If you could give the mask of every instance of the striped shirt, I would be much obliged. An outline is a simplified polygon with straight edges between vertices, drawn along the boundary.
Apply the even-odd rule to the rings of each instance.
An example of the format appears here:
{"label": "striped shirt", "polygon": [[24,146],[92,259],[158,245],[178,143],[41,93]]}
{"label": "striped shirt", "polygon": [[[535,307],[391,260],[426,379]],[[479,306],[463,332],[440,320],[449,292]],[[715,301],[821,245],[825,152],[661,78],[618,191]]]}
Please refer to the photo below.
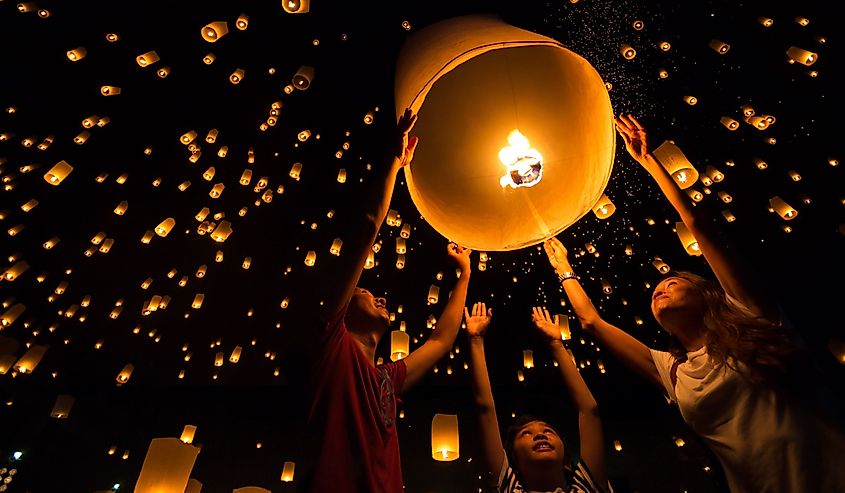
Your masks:
{"label": "striped shirt", "polygon": [[515,473],[505,457],[502,467],[497,488],[497,493],[606,493],[604,492],[613,493],[612,488],[608,482],[607,489],[601,488],[593,478],[585,463],[579,461],[575,466],[574,471],[565,471],[568,488],[565,492],[560,486],[556,490],[547,492],[534,492],[524,489],[516,477]]}

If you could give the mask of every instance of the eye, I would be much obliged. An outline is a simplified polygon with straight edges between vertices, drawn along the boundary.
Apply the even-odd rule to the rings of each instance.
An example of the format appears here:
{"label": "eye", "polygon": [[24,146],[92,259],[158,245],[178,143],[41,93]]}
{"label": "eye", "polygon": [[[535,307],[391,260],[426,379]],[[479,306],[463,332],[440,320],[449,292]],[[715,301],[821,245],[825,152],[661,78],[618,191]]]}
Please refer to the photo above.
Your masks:
{"label": "eye", "polygon": [[553,435],[557,435],[556,434],[553,429],[547,428],[543,430],[544,432],[545,433]]}
{"label": "eye", "polygon": [[532,433],[528,430],[523,430],[520,434],[520,436],[526,436],[531,434]]}

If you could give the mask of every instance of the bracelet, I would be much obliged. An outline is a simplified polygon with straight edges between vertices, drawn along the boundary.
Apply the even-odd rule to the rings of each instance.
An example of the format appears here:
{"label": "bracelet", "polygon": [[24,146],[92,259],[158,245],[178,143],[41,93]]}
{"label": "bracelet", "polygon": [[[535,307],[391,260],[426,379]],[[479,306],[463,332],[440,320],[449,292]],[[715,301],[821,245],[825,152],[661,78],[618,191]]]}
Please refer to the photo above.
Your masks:
{"label": "bracelet", "polygon": [[565,271],[562,273],[558,273],[558,277],[560,282],[562,283],[564,281],[568,279],[574,279],[579,280],[580,278],[572,271]]}

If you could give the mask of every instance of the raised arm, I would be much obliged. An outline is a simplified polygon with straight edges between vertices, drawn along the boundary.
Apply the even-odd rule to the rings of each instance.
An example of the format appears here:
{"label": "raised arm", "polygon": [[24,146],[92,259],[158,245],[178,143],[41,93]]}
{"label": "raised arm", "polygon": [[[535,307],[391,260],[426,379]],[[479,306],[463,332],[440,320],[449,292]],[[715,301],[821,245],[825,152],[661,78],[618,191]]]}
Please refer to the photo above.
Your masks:
{"label": "raised arm", "polygon": [[464,313],[470,346],[471,381],[474,400],[478,415],[483,458],[489,484],[496,484],[505,456],[493,397],[487,369],[484,347],[484,335],[489,325],[492,314],[492,308],[488,309],[484,303],[474,303],[471,316],[468,310],[464,307]]}
{"label": "raised arm", "polygon": [[620,115],[616,120],[616,127],[623,139],[629,153],[652,177],[678,214],[685,225],[696,239],[703,255],[725,292],[741,302],[755,313],[775,321],[779,315],[775,301],[767,295],[763,286],[725,237],[713,218],[705,214],[702,207],[695,207],[652,153],[644,126],[632,115]]}
{"label": "raised arm", "polygon": [[344,240],[343,251],[337,260],[337,266],[330,270],[332,279],[322,283],[323,291],[321,295],[323,304],[320,310],[321,320],[326,321],[333,320],[349,301],[358,282],[371,247],[386,216],[392,196],[397,172],[403,167],[411,162],[418,140],[417,136],[409,138],[409,134],[416,121],[416,115],[407,108],[397,123],[394,140],[391,144],[394,148],[389,161],[378,168],[371,181],[371,189],[363,198],[363,207],[355,212],[348,219],[348,235]]}
{"label": "raised arm", "polygon": [[435,329],[422,346],[415,350],[405,359],[406,375],[402,390],[403,393],[413,386],[442,358],[447,354],[453,345],[460,327],[470,276],[470,249],[464,248],[454,243],[448,243],[447,250],[449,257],[460,270],[460,276],[454,286],[450,297],[436,325]]}
{"label": "raised arm", "polygon": [[[663,386],[648,347],[619,328],[605,321],[594,306],[576,277],[570,277],[562,280],[562,285],[582,328],[604,346],[610,350],[613,355],[628,367],[662,390]],[[559,240],[553,237],[544,243],[544,248],[551,264],[559,275],[567,277],[574,271],[568,259],[567,250]]]}
{"label": "raised arm", "polygon": [[606,460],[603,431],[597,403],[565,348],[562,341],[559,325],[555,323],[547,310],[539,307],[534,307],[532,318],[535,326],[543,335],[563,377],[564,385],[578,411],[579,421],[580,454],[598,484],[604,487],[608,484],[606,470]]}

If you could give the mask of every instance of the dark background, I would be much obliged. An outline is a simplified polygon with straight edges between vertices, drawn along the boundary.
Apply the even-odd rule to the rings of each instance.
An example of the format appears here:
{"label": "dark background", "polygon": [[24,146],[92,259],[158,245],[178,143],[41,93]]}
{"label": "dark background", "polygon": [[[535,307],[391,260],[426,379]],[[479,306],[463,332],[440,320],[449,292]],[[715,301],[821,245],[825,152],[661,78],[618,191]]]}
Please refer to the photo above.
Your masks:
{"label": "dark background", "polygon": [[[710,163],[727,175],[700,204],[718,213],[728,207],[738,219],[724,227],[777,296],[840,394],[844,370],[827,348],[830,337],[842,338],[843,166],[830,166],[829,158],[841,159],[841,48],[830,9],[822,3],[602,1],[444,2],[314,2],[308,15],[286,15],[278,2],[35,2],[51,14],[19,13],[14,2],[0,1],[0,133],[14,134],[0,145],[0,174],[9,189],[0,193],[3,231],[24,223],[21,234],[0,236],[0,255],[25,259],[32,267],[14,282],[0,281],[0,299],[25,303],[26,312],[1,334],[4,352],[20,357],[30,343],[50,346],[33,375],[0,374],[0,466],[19,469],[8,491],[69,492],[133,488],[151,438],[179,436],[185,423],[199,426],[195,443],[203,444],[192,474],[212,493],[250,485],[291,492],[295,485],[278,481],[284,461],[300,459],[303,403],[287,338],[303,326],[279,301],[289,296],[293,307],[321,275],[331,275],[328,247],[341,229],[340,221],[356,204],[394,123],[393,80],[395,57],[408,33],[457,14],[494,13],[517,26],[555,38],[590,61],[609,84],[613,111],[638,114],[658,141],[674,139],[701,172]],[[659,277],[650,260],[659,255],[673,267],[711,276],[702,259],[686,255],[672,230],[677,217],[643,170],[629,159],[619,139],[613,173],[606,191],[618,210],[603,222],[590,213],[558,236],[573,251],[573,265],[604,316],[653,347],[663,348],[667,340],[649,314],[647,285]],[[603,412],[611,478],[616,492],[721,492],[719,466],[662,397],[594,345],[573,320],[572,348]],[[489,252],[488,271],[473,274],[468,301],[485,300],[496,312],[487,342],[490,373],[503,427],[523,411],[556,416],[573,446],[577,444],[575,417],[549,358],[530,325],[530,305],[572,316],[542,251],[532,247],[510,252]],[[405,398],[399,432],[407,493],[475,491],[481,484],[464,334],[459,335],[453,355]],[[442,238],[418,214],[400,174],[392,205],[413,228],[405,268],[397,271],[392,244],[400,229],[383,226],[378,266],[364,273],[361,284],[388,298],[389,308],[422,343],[428,315],[439,316],[453,281]],[[434,413],[457,413],[461,422],[461,458],[442,464],[430,458],[429,426]],[[225,213],[235,232],[222,245],[196,233],[195,214],[203,207]],[[746,102],[778,119],[765,133],[743,124],[731,133],[718,123],[721,116],[739,117]],[[285,192],[255,207],[259,194],[237,183],[245,166]],[[786,234],[783,219],[767,211],[768,199],[777,194],[800,212]],[[286,95],[282,89],[302,64],[316,67],[312,87]],[[214,20],[227,20],[231,32],[213,45],[200,39],[200,27]],[[785,50],[793,45],[819,53],[819,61],[810,68],[786,62]],[[62,158],[75,168],[59,187],[48,186],[41,175]],[[67,420],[48,417],[58,394],[73,394],[77,400]],[[89,115],[109,116],[110,124],[94,128],[84,146],[72,143]],[[143,246],[139,238],[166,217],[176,218],[174,231]],[[191,128],[198,132],[203,154],[196,165],[178,138]],[[116,241],[109,254],[82,255],[100,230]],[[154,294],[172,296],[169,308],[142,317],[141,307]],[[228,356],[237,344],[244,348],[240,363],[212,366],[217,350]],[[517,383],[523,349],[535,349],[536,367]],[[274,100],[284,102],[277,126],[258,131]],[[48,135],[56,136],[47,151],[20,145],[30,135],[40,142]],[[127,362],[136,368],[128,384],[118,387],[113,380]],[[134,58],[154,49],[162,60],[141,69]],[[70,319],[61,314],[87,294],[93,301]],[[427,306],[425,297],[432,282],[442,286],[439,305]],[[730,43],[731,50],[721,57],[707,46],[714,37]],[[72,64],[64,53],[85,45],[88,57]],[[627,62],[618,53],[622,42],[636,47],[638,56]],[[122,94],[107,98],[98,94],[101,84],[121,86]],[[232,86],[227,78],[236,67],[245,69],[244,81]],[[317,251],[317,266],[307,269],[302,262],[308,249]],[[207,197],[212,183],[227,185],[220,200]],[[293,162],[304,163],[300,182],[287,176]],[[250,15],[248,30],[233,27],[241,12]],[[115,321],[107,316],[119,298],[125,309]],[[201,142],[211,127],[220,130],[216,144]],[[61,280],[70,283],[64,294],[47,301]],[[201,310],[190,309],[195,293],[206,294]],[[124,217],[111,212],[122,199],[130,204]],[[209,184],[200,175],[212,164],[218,173]],[[364,125],[363,114],[378,107],[374,125]],[[722,189],[735,198],[727,207],[715,195]],[[40,205],[26,214],[19,207],[33,197]],[[601,278],[613,283],[613,294],[601,295]],[[42,243],[57,236],[62,240],[52,250],[42,249]],[[347,183],[336,183],[337,169],[348,169]],[[761,15],[776,21],[768,30],[756,21]],[[167,79],[156,77],[156,68],[173,67]],[[599,257],[584,253],[587,241],[597,246]],[[209,51],[218,57],[209,67],[200,60]],[[306,128],[314,135],[298,144],[297,133]],[[346,141],[351,147],[339,160],[334,154]],[[699,97],[694,107],[681,100],[688,93]],[[225,160],[215,156],[220,145],[230,147]],[[203,279],[193,275],[202,263],[209,268]],[[673,45],[666,54],[656,47],[664,39]],[[757,170],[753,158],[766,160],[768,170]],[[645,21],[642,32],[630,28],[634,19]],[[104,40],[109,31],[121,35],[115,44]],[[800,15],[812,21],[804,28],[793,20]],[[787,170],[800,172],[803,180],[794,183]],[[176,186],[187,179],[193,184],[183,193]],[[27,174],[18,169],[28,164],[41,167]],[[254,148],[255,163],[247,164],[247,149]],[[126,171],[129,179],[121,186],[114,179]],[[246,256],[253,258],[250,270],[240,268]],[[190,276],[186,288],[176,286],[182,275]],[[148,276],[154,281],[148,290],[139,287]],[[216,250],[224,251],[224,262],[214,262]]]}

